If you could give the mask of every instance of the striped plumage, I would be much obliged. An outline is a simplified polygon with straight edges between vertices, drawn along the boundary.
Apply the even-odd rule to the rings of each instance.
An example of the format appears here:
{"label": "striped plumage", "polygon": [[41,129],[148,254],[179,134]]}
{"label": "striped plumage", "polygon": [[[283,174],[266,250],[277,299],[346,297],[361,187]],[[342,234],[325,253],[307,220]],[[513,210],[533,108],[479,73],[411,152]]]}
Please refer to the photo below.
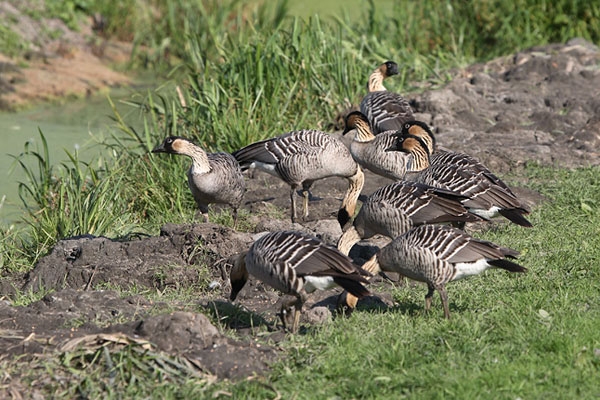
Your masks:
{"label": "striped plumage", "polygon": [[368,89],[369,93],[362,99],[360,106],[360,110],[368,119],[374,135],[390,130],[399,130],[404,122],[414,119],[412,110],[408,101],[400,95],[393,92],[387,91],[383,84],[383,80],[388,77],[398,74],[398,66],[395,62],[387,61],[374,70],[370,76],[368,82]]}
{"label": "striped plumage", "polygon": [[354,213],[357,200],[364,183],[364,175],[358,164],[353,159],[348,149],[339,139],[321,131],[313,130],[301,130],[290,132],[280,136],[251,144],[233,153],[234,157],[239,161],[243,169],[253,166],[282,179],[291,186],[291,212],[292,222],[296,219],[295,191],[302,186],[303,193],[303,218],[308,217],[308,202],[309,190],[314,181],[333,176],[344,177],[350,182],[338,214],[338,220],[343,227]]}
{"label": "striped plumage", "polygon": [[418,125],[410,122],[405,124],[398,136],[395,145],[389,149],[405,152],[412,155],[407,167],[410,172],[405,175],[407,179],[459,193],[468,197],[463,203],[471,212],[485,219],[489,219],[497,215],[501,215],[513,222],[524,227],[532,227],[531,223],[524,217],[529,211],[504,183],[486,168],[471,157],[457,153],[435,152],[431,153],[432,142],[426,138],[433,136],[419,134],[424,130]]}
{"label": "striped plumage", "polygon": [[192,164],[187,173],[188,179],[188,184],[197,205],[206,222],[208,222],[208,206],[215,203],[228,204],[232,207],[233,212],[234,228],[236,227],[238,209],[241,204],[246,189],[245,181],[238,163],[234,157],[227,153],[206,153],[203,149],[187,139],[181,137],[169,136],[162,143],[152,150],[153,153],[166,153],[184,155],[192,158]]}
{"label": "striped plumage", "polygon": [[403,131],[419,137],[425,142],[430,154],[430,165],[443,164],[451,164],[456,165],[462,169],[466,169],[475,174],[482,174],[486,179],[508,191],[510,194],[514,195],[511,189],[498,177],[494,174],[485,166],[473,157],[469,155],[462,153],[439,149],[436,145],[435,137],[430,127],[424,122],[415,120],[406,122],[403,127]]}
{"label": "striped plumage", "polygon": [[285,294],[295,296],[294,300],[282,306],[282,321],[285,326],[289,325],[289,308],[294,305],[292,332],[297,331],[301,310],[308,294],[318,289],[323,290],[339,285],[353,295],[360,298],[369,294],[368,290],[362,284],[368,282],[363,275],[367,275],[361,268],[353,264],[351,260],[336,249],[325,244],[317,238],[297,232],[289,231],[280,231],[266,234],[254,242],[248,251],[240,255],[232,269],[230,277],[232,289],[230,298],[233,302],[246,282],[249,274]]}
{"label": "striped plumage", "polygon": [[422,225],[411,230],[395,239],[389,244],[383,248],[362,267],[371,273],[376,273],[381,270],[399,273],[411,279],[427,283],[428,291],[425,297],[426,301],[426,310],[430,309],[432,297],[435,290],[439,291],[444,311],[445,317],[450,318],[447,292],[445,286],[448,282],[478,274],[490,268],[501,268],[511,272],[526,272],[525,268],[507,259],[514,258],[518,255],[517,251],[499,246],[490,242],[474,238],[458,229],[443,225]]}
{"label": "striped plumage", "polygon": [[406,165],[409,158],[407,154],[400,152],[391,152],[385,150],[394,145],[396,138],[396,131],[389,131],[383,132],[375,136],[372,132],[367,117],[360,112],[356,111],[347,115],[345,119],[345,129],[342,134],[345,134],[352,130],[356,131],[353,140],[350,145],[350,151],[355,160],[365,169],[367,169],[376,174],[394,180],[398,180],[402,179],[406,173]]}
{"label": "striped plumage", "polygon": [[353,222],[353,226],[347,229],[340,238],[338,242],[338,249],[345,254],[349,254],[352,246],[362,239],[366,239],[378,234],[394,239],[415,226],[431,223],[466,222],[479,221],[479,217],[469,213],[461,203],[466,198],[456,193],[422,184],[408,181],[401,181],[381,187],[370,195],[363,203]]}

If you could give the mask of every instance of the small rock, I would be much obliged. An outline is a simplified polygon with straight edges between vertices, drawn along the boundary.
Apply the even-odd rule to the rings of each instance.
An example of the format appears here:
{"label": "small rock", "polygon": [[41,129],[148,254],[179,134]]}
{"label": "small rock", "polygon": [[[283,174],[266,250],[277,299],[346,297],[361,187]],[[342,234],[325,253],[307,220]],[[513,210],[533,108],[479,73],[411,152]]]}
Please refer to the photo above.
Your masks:
{"label": "small rock", "polygon": [[305,316],[308,323],[317,325],[324,324],[332,319],[332,314],[330,310],[326,307],[322,306],[318,306],[310,309],[305,312]]}

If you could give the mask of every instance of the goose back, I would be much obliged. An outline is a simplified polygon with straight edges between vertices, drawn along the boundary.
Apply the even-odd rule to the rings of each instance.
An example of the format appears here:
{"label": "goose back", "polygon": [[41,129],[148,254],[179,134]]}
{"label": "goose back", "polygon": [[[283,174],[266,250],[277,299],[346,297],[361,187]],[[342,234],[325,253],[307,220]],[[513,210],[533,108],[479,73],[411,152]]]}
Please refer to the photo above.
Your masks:
{"label": "goose back", "polygon": [[398,93],[387,91],[378,91],[369,93],[363,98],[360,104],[360,111],[367,116],[371,127],[374,134],[377,135],[382,132],[393,130],[397,131],[401,129],[404,122],[409,121],[414,119],[414,115],[409,102]]}
{"label": "goose back", "polygon": [[366,199],[353,222],[353,226],[343,233],[338,242],[338,248],[345,254],[349,254],[352,246],[362,239],[366,239],[378,234],[386,236],[393,239],[416,226],[428,223],[471,222],[481,220],[475,215],[470,213],[461,203],[465,197],[456,193],[410,181],[400,181],[380,188]]}
{"label": "goose back", "polygon": [[357,166],[348,150],[340,140],[324,132],[313,130],[302,130],[290,132],[280,136],[251,144],[233,153],[244,169],[253,164],[258,168],[279,177],[288,184],[298,186],[307,181],[313,181],[332,176],[350,177],[356,173]]}
{"label": "goose back", "polygon": [[[293,295],[299,298],[317,289],[327,289],[337,284],[359,298],[368,294],[368,290],[363,285],[366,281],[368,274],[335,248],[325,244],[317,238],[296,231],[279,231],[266,234],[254,242],[244,257],[244,267],[248,273],[254,276],[261,281],[285,294]],[[232,272],[232,291],[231,298],[233,301],[243,286],[236,283],[237,278],[244,275],[237,270]]]}
{"label": "goose back", "polygon": [[[517,257],[517,251],[499,246],[493,243],[475,238],[458,229],[443,225],[423,225],[412,229],[392,242],[381,250],[378,256],[381,269],[387,271],[395,271],[415,280],[425,282],[434,286],[439,286],[454,280],[479,273],[489,268],[496,267],[491,261]],[[523,272],[527,269],[505,260],[507,264],[505,268],[512,272]]]}
{"label": "goose back", "polygon": [[401,181],[380,188],[370,195],[364,203],[356,218],[355,225],[364,239],[377,234],[382,234],[393,239],[415,226],[427,223],[462,222],[470,222],[479,220],[479,218],[469,213],[461,203],[466,197],[456,193],[415,182]]}
{"label": "goose back", "polygon": [[[472,212],[485,219],[489,219],[499,214],[520,226],[531,227],[531,223],[524,217],[529,211],[511,191],[504,188],[505,184],[499,185],[495,183],[498,178],[490,172],[483,165],[469,161],[469,157],[456,156],[441,154],[436,164],[431,164],[431,148],[420,135],[414,135],[409,132],[415,131],[414,127],[410,127],[411,123],[407,123],[397,137],[395,144],[392,148],[412,155],[407,167],[409,171],[406,175],[407,179],[459,193],[469,197],[463,202]],[[452,159],[459,160],[454,164],[441,163],[445,159]]]}

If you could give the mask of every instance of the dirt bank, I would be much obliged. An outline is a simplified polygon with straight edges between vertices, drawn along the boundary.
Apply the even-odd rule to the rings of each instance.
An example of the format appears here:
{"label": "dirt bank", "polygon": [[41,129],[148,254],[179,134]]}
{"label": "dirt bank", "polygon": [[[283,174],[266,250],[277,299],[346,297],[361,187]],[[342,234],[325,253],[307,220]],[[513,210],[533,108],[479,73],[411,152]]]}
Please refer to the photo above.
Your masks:
{"label": "dirt bank", "polygon": [[10,23],[10,29],[19,36],[23,43],[27,43],[27,49],[23,57],[13,58],[0,54],[0,110],[13,110],[38,102],[63,99],[70,96],[81,97],[113,87],[130,84],[131,77],[115,70],[115,66],[127,63],[132,50],[132,44],[105,40],[93,31],[94,23],[92,17],[80,24],[79,30],[75,31],[68,28],[61,20],[38,17],[33,17],[32,8],[42,6],[29,1],[0,1],[0,20]]}

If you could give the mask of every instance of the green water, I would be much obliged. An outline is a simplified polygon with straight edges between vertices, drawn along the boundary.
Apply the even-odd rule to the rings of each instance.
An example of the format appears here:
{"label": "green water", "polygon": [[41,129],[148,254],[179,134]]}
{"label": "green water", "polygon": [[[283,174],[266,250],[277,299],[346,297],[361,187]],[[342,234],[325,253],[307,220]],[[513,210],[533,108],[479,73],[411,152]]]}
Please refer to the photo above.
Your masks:
{"label": "green water", "polygon": [[[24,172],[10,155],[18,156],[24,149],[25,143],[29,141],[31,149],[36,149],[36,144],[42,146],[38,129],[42,131],[48,143],[51,164],[57,164],[68,159],[65,150],[73,154],[76,150],[82,160],[89,160],[100,151],[99,146],[94,146],[95,138],[108,135],[110,127],[114,127],[114,122],[109,118],[114,114],[105,94],[88,98],[69,101],[62,104],[42,105],[30,110],[14,113],[0,113],[0,139],[3,143],[0,147],[0,224],[9,224],[19,220],[21,213],[20,209],[22,203],[18,195],[18,183],[26,179]],[[138,110],[121,102],[120,99],[131,99],[133,92],[125,89],[112,90],[109,95],[130,126],[141,126],[141,117]],[[28,165],[35,166],[35,160],[28,158]]]}

